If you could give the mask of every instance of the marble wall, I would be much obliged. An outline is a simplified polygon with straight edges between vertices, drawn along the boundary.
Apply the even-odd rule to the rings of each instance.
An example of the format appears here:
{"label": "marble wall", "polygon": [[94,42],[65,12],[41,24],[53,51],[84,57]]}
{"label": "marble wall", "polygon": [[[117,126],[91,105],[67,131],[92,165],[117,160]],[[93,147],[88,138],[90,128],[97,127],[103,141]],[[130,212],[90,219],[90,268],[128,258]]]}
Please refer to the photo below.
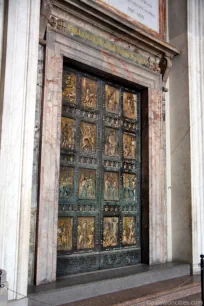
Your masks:
{"label": "marble wall", "polygon": [[171,178],[171,185],[166,187],[171,189],[171,208],[172,230],[172,260],[181,260],[191,262],[192,258],[191,219],[191,182],[190,159],[190,133],[189,110],[189,95],[188,72],[188,57],[187,34],[187,0],[169,0],[169,13],[168,17],[169,21],[169,43],[177,47],[181,54],[174,59],[169,81],[169,116],[170,124]]}
{"label": "marble wall", "polygon": [[31,1],[29,0],[10,0],[4,2],[7,4],[6,25],[4,33],[6,40],[4,57],[1,61],[5,63],[5,69],[2,74],[3,78],[0,100],[0,104],[3,106],[0,110],[0,115],[2,118],[1,130],[0,177],[0,222],[1,226],[0,237],[0,267],[6,270],[9,287],[9,300],[20,299],[27,294],[28,272],[29,240],[32,176],[33,150],[35,109],[37,69],[37,55],[39,36],[40,4],[40,0]]}
{"label": "marble wall", "polygon": [[200,255],[204,253],[204,177],[204,119],[203,115],[204,109],[203,105],[204,101],[204,22],[204,0],[188,0],[188,47],[189,55],[188,59],[189,73],[189,78],[190,124],[191,155],[191,185],[192,217],[192,265],[194,273],[200,273],[200,268],[198,265],[200,261]]}
{"label": "marble wall", "polygon": [[[4,26],[4,17],[5,13],[4,15],[5,5],[4,0],[0,0],[0,73],[1,71],[2,63],[3,48],[4,44],[3,40]],[[1,73],[0,74],[0,80],[1,82],[1,77],[2,73]]]}

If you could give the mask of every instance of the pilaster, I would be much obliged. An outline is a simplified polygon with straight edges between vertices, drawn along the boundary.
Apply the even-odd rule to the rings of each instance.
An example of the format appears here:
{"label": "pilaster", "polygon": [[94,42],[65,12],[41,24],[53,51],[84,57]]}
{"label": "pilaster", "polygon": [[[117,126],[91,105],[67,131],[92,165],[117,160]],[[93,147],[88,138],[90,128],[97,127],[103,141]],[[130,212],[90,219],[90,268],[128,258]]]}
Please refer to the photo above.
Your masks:
{"label": "pilaster", "polygon": [[61,84],[63,60],[59,51],[54,44],[55,35],[47,34],[47,41],[45,57],[45,68],[44,91],[44,95],[42,113],[42,132],[41,155],[40,177],[39,200],[38,227],[37,263],[36,280],[37,285],[54,281],[56,280],[56,264],[57,242],[58,209],[58,196],[60,149],[60,136],[61,124],[60,120],[61,114]]}
{"label": "pilaster", "polygon": [[[4,79],[4,88],[2,88],[3,97],[1,97],[1,104],[3,105],[2,118],[1,146],[0,165],[0,222],[1,226],[0,237],[0,266],[7,271],[9,288],[9,299],[19,299],[27,295],[28,262],[29,248],[30,216],[32,177],[33,145],[34,137],[34,127],[36,92],[37,66],[39,31],[40,0],[8,0],[8,7],[7,31],[3,34],[7,36],[5,56],[4,60],[5,64]],[[20,292],[19,296],[16,292]]]}
{"label": "pilaster", "polygon": [[200,254],[204,252],[204,119],[203,115],[204,107],[204,61],[204,4],[203,0],[188,0],[188,47],[189,57],[188,55],[189,73],[190,121],[191,160],[191,180],[192,214],[192,251],[193,273],[197,273],[201,270],[198,264],[200,260]]}

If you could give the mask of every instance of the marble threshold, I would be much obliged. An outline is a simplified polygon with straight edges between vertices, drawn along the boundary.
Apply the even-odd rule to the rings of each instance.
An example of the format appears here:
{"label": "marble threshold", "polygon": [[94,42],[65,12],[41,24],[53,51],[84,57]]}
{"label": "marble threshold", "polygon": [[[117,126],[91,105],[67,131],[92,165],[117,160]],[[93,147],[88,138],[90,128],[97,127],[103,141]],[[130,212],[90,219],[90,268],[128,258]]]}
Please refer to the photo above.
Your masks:
{"label": "marble threshold", "polygon": [[142,264],[133,266],[103,270],[64,277],[59,279],[55,282],[38,286],[29,286],[28,293],[29,306],[51,305],[52,306],[62,305],[67,303],[71,303],[108,294],[116,293],[121,291],[171,279],[185,276],[190,277],[190,264],[179,262],[169,262],[169,263],[153,265],[151,266]]}
{"label": "marble threshold", "polygon": [[178,300],[186,301],[195,299],[197,301],[201,301],[201,292],[200,277],[196,276],[185,276],[176,278],[147,285],[141,286],[135,288],[124,290],[118,292],[96,297],[66,304],[60,305],[61,306],[105,306],[103,305],[112,306],[127,306],[164,305],[168,305],[170,302],[170,305],[189,305],[187,304],[181,304],[171,303],[174,301],[180,301]]}

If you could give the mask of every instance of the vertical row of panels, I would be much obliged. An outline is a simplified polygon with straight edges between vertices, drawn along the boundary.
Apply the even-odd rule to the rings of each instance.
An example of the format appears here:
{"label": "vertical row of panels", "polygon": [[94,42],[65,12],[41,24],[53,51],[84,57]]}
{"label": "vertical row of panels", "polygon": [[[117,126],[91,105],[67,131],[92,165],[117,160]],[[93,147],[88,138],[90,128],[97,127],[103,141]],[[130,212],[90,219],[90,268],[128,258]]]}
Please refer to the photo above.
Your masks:
{"label": "vertical row of panels", "polygon": [[61,142],[59,192],[58,244],[58,257],[57,276],[136,264],[140,262],[140,132],[140,95],[136,92],[85,73],[64,67],[62,95]]}

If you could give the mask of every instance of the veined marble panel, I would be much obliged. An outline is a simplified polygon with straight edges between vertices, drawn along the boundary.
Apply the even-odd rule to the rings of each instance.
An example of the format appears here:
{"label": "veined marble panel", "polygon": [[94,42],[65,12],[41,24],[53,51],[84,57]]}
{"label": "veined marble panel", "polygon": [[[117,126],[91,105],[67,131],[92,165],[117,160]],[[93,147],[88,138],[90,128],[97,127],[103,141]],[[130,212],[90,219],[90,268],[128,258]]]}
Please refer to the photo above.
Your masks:
{"label": "veined marble panel", "polygon": [[38,59],[37,82],[36,102],[35,117],[35,128],[34,143],[33,166],[32,190],[31,214],[30,236],[29,253],[29,260],[28,283],[30,284],[34,284],[35,266],[35,260],[36,242],[37,220],[38,199],[39,177],[39,170],[40,150],[40,146],[41,124],[41,114],[42,100],[43,80],[44,76],[43,72],[44,68],[44,46],[39,45],[38,50]]}
{"label": "veined marble panel", "polygon": [[3,106],[1,132],[0,179],[0,184],[1,188],[0,197],[0,222],[1,226],[0,239],[0,266],[7,271],[7,278],[9,285],[9,299],[19,299],[27,295],[28,275],[28,265],[30,222],[33,158],[35,109],[36,95],[37,65],[39,32],[40,6],[40,0],[33,1],[25,0],[8,1],[8,17],[7,28],[4,34],[7,36],[6,54],[4,59],[5,63],[5,71],[2,94]]}
{"label": "veined marble panel", "polygon": [[59,172],[60,170],[59,163],[61,132],[61,114],[62,92],[62,68],[63,64],[61,55],[57,50],[53,49],[52,41],[54,37],[51,35],[47,42],[45,60],[45,73],[44,96],[43,105],[42,128],[41,162],[40,173],[39,207],[38,232],[37,259],[36,284],[44,283],[56,280],[56,262],[58,215],[58,202]]}
{"label": "veined marble panel", "polygon": [[190,116],[190,129],[191,151],[191,184],[192,216],[192,251],[193,273],[200,273],[200,268],[198,264],[200,261],[200,254],[204,254],[204,178],[204,119],[203,115],[204,109],[203,103],[204,99],[204,81],[203,83],[204,75],[204,2],[201,0],[188,0],[188,46],[189,54],[188,58],[189,70],[189,82]]}

